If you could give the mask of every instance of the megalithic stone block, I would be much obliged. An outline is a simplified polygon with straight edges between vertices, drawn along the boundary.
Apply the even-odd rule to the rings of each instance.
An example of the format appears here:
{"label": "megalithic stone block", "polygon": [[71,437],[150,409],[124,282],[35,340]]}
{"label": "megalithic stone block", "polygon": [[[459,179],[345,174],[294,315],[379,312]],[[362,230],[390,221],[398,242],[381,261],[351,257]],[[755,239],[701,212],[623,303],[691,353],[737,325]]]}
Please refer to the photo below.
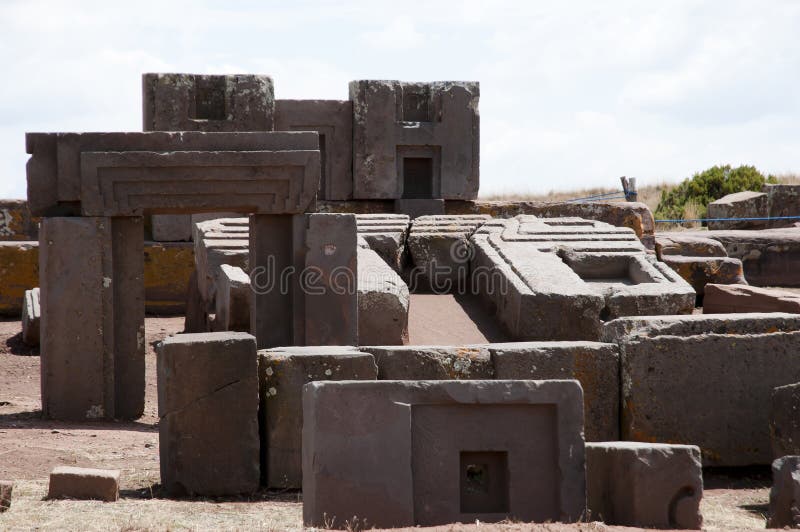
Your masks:
{"label": "megalithic stone block", "polygon": [[770,491],[769,506],[769,514],[767,524],[767,528],[797,528],[800,524],[800,456],[794,455],[788,455],[774,460],[771,467],[773,484]]}
{"label": "megalithic stone block", "polygon": [[167,338],[157,346],[160,465],[162,484],[170,494],[221,496],[254,492],[259,486],[258,378],[255,338],[244,332],[220,332],[216,333],[182,334]]}
{"label": "megalithic stone block", "polygon": [[29,290],[26,290],[22,309],[22,338],[25,343],[30,346],[38,346],[40,342],[40,320],[41,316],[40,297],[40,289],[36,287]]}
{"label": "megalithic stone block", "polygon": [[241,268],[224,264],[220,266],[221,274],[219,278],[220,282],[215,299],[216,305],[216,312],[214,320],[215,329],[221,331],[237,331],[248,332],[250,328],[250,301],[252,292],[249,276]]}
{"label": "megalithic stone block", "polygon": [[53,419],[76,420],[103,418],[133,419],[142,415],[144,407],[144,320],[143,231],[141,218],[117,218],[88,217],[84,218],[45,218],[40,233],[41,356],[42,406],[44,415]]}

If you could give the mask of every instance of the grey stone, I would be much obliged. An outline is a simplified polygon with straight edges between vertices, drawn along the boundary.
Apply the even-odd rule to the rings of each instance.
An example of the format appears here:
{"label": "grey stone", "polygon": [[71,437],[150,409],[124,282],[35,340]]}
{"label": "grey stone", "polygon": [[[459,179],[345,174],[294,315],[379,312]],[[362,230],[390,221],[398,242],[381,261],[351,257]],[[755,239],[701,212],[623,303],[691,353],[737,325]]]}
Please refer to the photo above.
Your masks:
{"label": "grey stone", "polygon": [[364,238],[369,247],[376,252],[398,273],[402,273],[405,266],[407,257],[406,244],[410,223],[408,215],[390,214],[356,214],[358,235]]}
{"label": "grey stone", "polygon": [[0,199],[0,242],[5,241],[33,241],[38,240],[38,219],[32,217],[26,200],[18,199]]}
{"label": "grey stone", "polygon": [[692,444],[701,447],[704,466],[739,466],[770,463],[772,455],[769,433],[770,399],[774,387],[800,381],[800,360],[796,355],[800,347],[800,315],[775,314],[735,314],[622,318],[610,322],[604,327],[603,341],[616,342],[620,346],[622,389],[622,439],[636,441],[666,441],[678,444]]}
{"label": "grey stone", "polygon": [[13,490],[13,484],[8,481],[0,481],[0,513],[7,511],[11,507]]}
{"label": "grey stone", "polygon": [[[708,204],[708,218],[755,218],[768,216],[769,208],[767,193],[753,191],[743,191],[727,195]],[[748,220],[728,220],[724,221],[708,221],[709,230],[730,229],[751,229],[764,228],[768,225],[766,221]]]}
{"label": "grey stone", "polygon": [[74,420],[102,418],[135,419],[143,414],[145,385],[144,338],[143,230],[141,218],[85,218],[44,218],[40,235],[41,361],[43,414],[53,419]]}
{"label": "grey stone", "polygon": [[321,158],[321,174],[318,198],[326,200],[352,200],[353,190],[353,174],[352,170],[353,142],[352,125],[353,121],[352,102],[332,100],[277,100],[275,108],[275,129],[289,131],[315,131],[319,133]]}
{"label": "grey stone", "polygon": [[161,482],[167,492],[174,495],[221,496],[254,492],[259,486],[258,370],[255,337],[238,331],[200,334],[185,334],[168,337],[157,346],[158,405],[159,415],[159,443]]}
{"label": "grey stone", "polygon": [[800,295],[789,291],[754,287],[736,284],[706,284],[706,291],[703,303],[703,313],[708,314],[762,312],[780,312],[800,314]]}
{"label": "grey stone", "polygon": [[722,245],[715,240],[698,236],[691,236],[687,237],[679,232],[674,233],[662,233],[656,236],[655,241],[655,251],[660,261],[666,256],[716,257],[727,257],[727,253]]}
{"label": "grey stone", "polygon": [[154,241],[163,242],[171,242],[190,241],[192,237],[192,224],[191,215],[185,214],[171,214],[167,215],[152,215],[151,220],[151,232]]}
{"label": "grey stone", "polygon": [[415,219],[424,216],[436,215],[441,216],[445,215],[445,200],[439,199],[397,199],[394,204],[396,213],[408,215],[411,219]]}
{"label": "grey stone", "polygon": [[485,346],[418,346],[363,346],[359,349],[373,354],[378,368],[378,379],[383,380],[469,380],[494,378],[494,369],[489,349]]}
{"label": "grey stone", "polygon": [[800,455],[800,382],[774,388],[771,397],[770,432],[772,447],[772,453],[774,458],[790,455]]}
{"label": "grey stone", "polygon": [[744,274],[742,261],[736,258],[722,257],[701,257],[674,255],[664,255],[661,260],[689,283],[699,296],[704,296],[707,284],[747,284]]}
{"label": "grey stone", "polygon": [[270,77],[258,75],[206,75],[171,73],[158,74],[148,73],[142,75],[143,113],[143,131],[272,131],[275,105],[273,82]]}
{"label": "grey stone", "polygon": [[588,342],[522,342],[518,343],[494,343],[486,346],[490,351],[496,379],[532,379],[536,380],[557,379],[574,379],[580,381],[584,394],[585,432],[586,441],[607,441],[619,439],[619,404],[620,389],[618,349],[616,345]]}
{"label": "grey stone", "polygon": [[54,468],[50,475],[48,494],[48,499],[57,499],[61,498],[99,500],[107,502],[117,501],[119,497],[119,484],[120,470],[112,470],[83,468],[64,466]]}
{"label": "grey stone", "polygon": [[350,82],[350,99],[353,105],[353,166],[355,199],[389,199],[412,198],[475,199],[479,186],[479,116],[478,112],[479,86],[477,82],[406,83],[397,81],[359,80]]}
{"label": "grey stone", "polygon": [[38,346],[40,343],[40,320],[41,316],[40,297],[40,289],[36,287],[30,290],[26,290],[22,310],[22,336],[23,342],[30,346]]}
{"label": "grey stone", "polygon": [[309,383],[303,390],[303,519],[306,526],[348,527],[348,519],[366,527],[426,526],[462,522],[503,520],[511,516],[520,521],[576,521],[584,516],[586,506],[581,386],[575,381],[346,381]]}
{"label": "grey stone", "polygon": [[773,484],[770,491],[769,512],[767,523],[767,528],[800,528],[800,456],[793,455],[781,457],[772,462],[772,470]]}
{"label": "grey stone", "polygon": [[216,297],[216,310],[214,322],[216,330],[223,331],[233,331],[250,332],[250,312],[252,292],[249,276],[240,268],[224,264],[219,267],[221,271],[219,288]]}
{"label": "grey stone", "polygon": [[195,252],[195,267],[197,274],[197,287],[202,304],[202,312],[209,313],[215,308],[215,299],[221,275],[221,268],[223,264],[241,268],[244,272],[249,272],[248,256],[249,252],[249,222],[247,218],[223,218],[198,222],[193,225],[193,237]]}
{"label": "grey stone", "polygon": [[409,289],[398,274],[372,249],[358,248],[358,332],[360,345],[400,345],[408,343],[408,317],[410,298]]}
{"label": "grey stone", "polygon": [[653,443],[619,442],[586,443],[586,458],[588,505],[592,520],[600,520],[606,524],[650,528],[673,529],[701,529],[703,521],[699,506],[703,495],[703,481],[699,447],[691,445],[672,445]]}
{"label": "grey stone", "polygon": [[303,386],[309,382],[320,380],[330,381],[339,380],[376,380],[377,368],[372,355],[360,351],[356,348],[345,346],[337,347],[324,346],[320,347],[290,347],[259,351],[260,414],[262,431],[262,477],[269,488],[300,488],[302,484],[302,427],[303,423],[302,394]]}

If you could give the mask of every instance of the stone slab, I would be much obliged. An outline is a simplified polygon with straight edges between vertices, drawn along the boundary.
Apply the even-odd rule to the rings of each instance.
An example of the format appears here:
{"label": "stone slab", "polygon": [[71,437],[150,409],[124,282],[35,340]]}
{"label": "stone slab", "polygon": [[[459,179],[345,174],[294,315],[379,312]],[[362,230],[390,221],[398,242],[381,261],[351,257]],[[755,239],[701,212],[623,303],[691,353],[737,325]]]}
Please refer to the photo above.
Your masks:
{"label": "stone slab", "polygon": [[656,441],[696,445],[701,448],[704,466],[738,466],[768,464],[773,459],[769,431],[771,394],[775,387],[800,381],[800,359],[796,355],[800,347],[800,315],[776,314],[735,314],[622,318],[605,324],[603,341],[619,343],[621,359],[622,397],[621,437],[625,440],[648,442]]}
{"label": "stone slab", "polygon": [[394,204],[396,213],[408,215],[412,220],[423,216],[433,216],[431,215],[441,216],[445,215],[445,200],[441,199],[397,199]]}
{"label": "stone slab", "polygon": [[665,256],[671,256],[676,255],[680,256],[703,257],[727,257],[727,253],[722,245],[718,241],[708,238],[697,236],[684,237],[683,234],[679,233],[660,233],[655,239],[655,249],[658,259],[662,261]]}
{"label": "stone slab", "polygon": [[407,256],[406,244],[410,223],[408,215],[392,214],[356,214],[358,235],[364,238],[369,247],[381,256],[398,274],[402,273],[406,264]]}
{"label": "stone slab", "polygon": [[40,289],[38,287],[25,291],[25,297],[22,312],[22,336],[23,342],[30,346],[38,346],[40,342],[40,320],[41,316],[40,297]]}
{"label": "stone slab", "polygon": [[273,81],[269,76],[247,74],[225,75],[206,75],[175,73],[144,73],[142,77],[143,119],[143,131],[271,131],[273,127],[275,108]]}
{"label": "stone slab", "polygon": [[316,131],[320,137],[321,165],[321,177],[318,198],[326,200],[347,200],[353,197],[353,173],[352,169],[353,143],[352,125],[353,121],[352,102],[333,100],[277,100],[275,106],[275,129],[279,131]]}
{"label": "stone slab", "polygon": [[410,296],[408,288],[398,274],[372,249],[358,248],[358,332],[360,345],[373,345],[377,344],[394,345],[408,344],[408,319]]}
{"label": "stone slab", "polygon": [[303,517],[305,525],[345,528],[354,517],[369,527],[428,526],[458,522],[499,521],[513,515],[517,521],[575,521],[581,519],[586,509],[582,401],[580,386],[576,381],[347,381],[339,382],[313,382],[305,386],[303,400]]}
{"label": "stone slab", "polygon": [[708,314],[740,313],[759,312],[779,312],[800,314],[800,294],[776,289],[761,288],[738,284],[708,284],[706,288],[706,293],[703,303],[703,313]]}
{"label": "stone slab", "polygon": [[590,342],[520,342],[516,343],[493,343],[485,346],[490,352],[496,379],[532,379],[536,380],[557,379],[574,379],[580,382],[584,392],[585,436],[587,441],[609,441],[619,439],[619,407],[620,385],[618,349],[616,345]]}
{"label": "stone slab", "polygon": [[800,455],[800,382],[774,388],[771,397],[771,408],[769,428],[772,445],[772,453],[774,458],[790,455]]}
{"label": "stone slab", "polygon": [[701,529],[703,521],[700,506],[703,493],[703,479],[699,448],[692,445],[673,445],[653,443],[621,442],[586,443],[586,457],[588,502],[591,518],[612,525],[667,529]]}
{"label": "stone slab", "polygon": [[[765,217],[769,215],[769,202],[767,193],[755,191],[742,191],[725,196],[708,204],[708,218],[752,218]],[[728,220],[724,221],[711,221],[707,223],[710,230],[729,229],[759,229],[767,227],[767,221],[751,220]]]}
{"label": "stone slab", "polygon": [[304,385],[311,381],[372,380],[377,379],[377,368],[372,355],[362,352],[357,348],[346,346],[336,347],[325,346],[321,347],[297,347],[279,348],[259,351],[260,414],[262,437],[262,477],[267,487],[274,488],[302,488],[302,436],[301,429],[303,424],[302,391]]}
{"label": "stone slab", "polygon": [[374,355],[378,370],[378,379],[383,380],[480,380],[494,378],[494,370],[490,350],[485,346],[415,346],[361,346],[360,349]]}
{"label": "stone slab", "polygon": [[221,268],[220,283],[216,298],[216,311],[214,319],[214,329],[221,331],[233,331],[250,332],[250,311],[252,292],[249,276],[241,268],[223,264]]}
{"label": "stone slab", "polygon": [[48,494],[48,499],[57,499],[61,498],[99,500],[107,502],[113,502],[119,500],[119,486],[120,470],[111,470],[60,466],[53,469],[50,475]]}
{"label": "stone slab", "polygon": [[800,456],[792,455],[781,457],[772,462],[772,473],[773,483],[770,491],[769,506],[769,513],[767,521],[767,528],[800,528]]}
{"label": "stone slab", "polygon": [[174,495],[223,496],[250,493],[258,489],[260,476],[259,460],[258,405],[258,375],[255,337],[238,331],[200,334],[184,334],[168,337],[157,346],[158,404],[159,416],[159,443],[161,482],[167,492]]}
{"label": "stone slab", "polygon": [[703,257],[672,255],[666,255],[662,257],[662,261],[671,268],[693,287],[698,296],[704,296],[706,286],[711,283],[720,285],[727,284],[747,284],[745,277],[741,260],[727,257]]}

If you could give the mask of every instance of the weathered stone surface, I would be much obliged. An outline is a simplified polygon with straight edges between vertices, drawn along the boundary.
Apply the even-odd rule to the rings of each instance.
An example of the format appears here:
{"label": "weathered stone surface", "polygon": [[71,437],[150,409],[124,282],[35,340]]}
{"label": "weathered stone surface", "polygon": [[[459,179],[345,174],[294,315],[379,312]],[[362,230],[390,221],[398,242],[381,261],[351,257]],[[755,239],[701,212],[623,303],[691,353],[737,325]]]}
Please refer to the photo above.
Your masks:
{"label": "weathered stone surface", "polygon": [[708,284],[706,288],[706,292],[703,304],[703,313],[709,314],[764,312],[780,312],[800,314],[800,295],[792,292],[775,289],[760,288],[737,284]]}
{"label": "weathered stone surface", "polygon": [[171,242],[190,241],[192,237],[192,222],[191,215],[185,214],[168,214],[164,215],[153,215],[151,218],[151,232],[154,241],[161,242]]}
{"label": "weathered stone surface", "polygon": [[39,285],[39,255],[38,242],[18,242],[14,241],[4,242],[0,241],[0,316],[7,317],[17,317],[21,315],[26,290],[29,290]]}
{"label": "weathered stone surface", "polygon": [[[743,191],[727,195],[708,204],[708,218],[755,218],[768,216],[769,210],[768,195],[762,192],[750,191]],[[755,229],[768,227],[767,221],[747,220],[729,220],[725,221],[708,221],[709,230],[728,229]]]}
{"label": "weathered stone surface", "polygon": [[147,73],[142,75],[143,101],[143,130],[148,131],[272,131],[275,111],[273,82],[270,77],[259,75],[205,75],[174,73]]}
{"label": "weathered stone surface", "polygon": [[26,200],[0,199],[0,241],[30,241],[38,239],[38,224],[39,220],[31,216]]}
{"label": "weathered stone surface", "polygon": [[40,289],[37,287],[30,290],[26,290],[22,310],[22,339],[27,345],[34,346],[38,346],[40,342],[40,320],[41,316],[40,297]]}
{"label": "weathered stone surface", "polygon": [[13,490],[13,484],[8,481],[0,481],[0,513],[7,511],[11,506]]}
{"label": "weathered stone surface", "polygon": [[372,249],[358,248],[358,332],[360,345],[400,345],[408,343],[408,317],[410,297],[408,288],[398,274]]}
{"label": "weathered stone surface", "polygon": [[136,419],[144,410],[144,323],[143,232],[141,218],[116,218],[82,217],[78,218],[44,218],[40,234],[41,364],[43,415],[54,419],[77,420],[97,418]]}
{"label": "weathered stone surface", "polygon": [[[768,195],[769,211],[769,216],[774,218],[783,217],[795,217],[800,216],[800,185],[796,184],[765,184],[761,191]],[[771,220],[768,227],[788,227],[795,226],[800,220],[795,218],[784,220]]]}
{"label": "weathered stone surface", "polygon": [[490,352],[487,346],[363,346],[359,349],[373,354],[378,368],[378,379],[383,380],[463,380],[491,379],[495,376]]}
{"label": "weathered stone surface", "polygon": [[390,381],[313,382],[305,386],[303,400],[303,516],[305,525],[344,528],[353,516],[368,527],[426,526],[458,522],[499,521],[512,515],[519,521],[575,521],[583,517],[586,508],[585,489],[582,395],[577,381]]}
{"label": "weathered stone surface", "polygon": [[408,248],[413,267],[409,277],[409,285],[412,292],[420,290],[430,290],[437,293],[447,293],[451,292],[466,293],[470,268],[469,262],[474,253],[470,237],[480,226],[489,220],[489,216],[481,215],[473,216],[423,216],[413,220],[408,237]]}
{"label": "weathered stone surface", "polygon": [[224,264],[220,266],[221,274],[219,280],[220,281],[216,297],[216,311],[214,321],[214,329],[220,331],[233,331],[250,332],[250,311],[252,292],[249,276],[241,268]]}
{"label": "weathered stone surface", "polygon": [[315,131],[319,133],[321,158],[321,174],[318,198],[328,200],[350,200],[353,194],[353,174],[352,170],[353,142],[352,125],[353,121],[352,102],[332,100],[277,100],[275,107],[275,129],[281,131]]}
{"label": "weathered stone surface", "polygon": [[48,498],[53,499],[65,498],[74,499],[88,499],[109,502],[117,501],[119,497],[119,484],[120,470],[112,470],[58,466],[51,472],[49,482]]}
{"label": "weathered stone surface", "polygon": [[249,253],[249,222],[247,218],[221,218],[195,223],[193,231],[195,266],[197,273],[197,286],[204,305],[203,312],[210,313],[215,307],[215,298],[221,275],[221,265],[225,264],[243,269],[246,273],[250,271],[248,259]]}
{"label": "weathered stone surface", "polygon": [[777,458],[788,455],[800,455],[800,382],[774,388],[771,398],[770,433],[772,444],[773,457]]}
{"label": "weathered stone surface", "polygon": [[27,151],[31,154],[27,167],[29,208],[34,215],[97,215],[120,216],[142,215],[145,210],[158,213],[217,212],[224,210],[245,213],[300,213],[312,210],[319,179],[319,157],[318,134],[311,132],[257,132],[211,133],[183,132],[112,133],[27,133],[26,138]]}
{"label": "weathered stone surface", "polygon": [[395,213],[408,215],[412,220],[423,216],[441,216],[445,215],[445,200],[439,199],[410,199],[399,199],[395,200]]}
{"label": "weathered stone surface", "polygon": [[144,242],[144,270],[145,312],[149,314],[162,315],[170,315],[186,313],[187,287],[194,268],[194,249],[191,242]]}
{"label": "weathered stone surface", "polygon": [[672,445],[653,443],[619,442],[586,443],[586,457],[588,506],[592,520],[599,520],[608,525],[618,525],[650,528],[673,529],[701,529],[703,520],[700,509],[703,492],[702,471],[699,448],[692,445]]}
{"label": "weathered stone surface", "polygon": [[667,256],[715,257],[728,257],[725,248],[717,241],[709,238],[705,238],[698,236],[691,236],[687,237],[680,233],[660,233],[655,238],[655,249],[658,259],[662,260]]}
{"label": "weathered stone surface", "polygon": [[605,324],[602,341],[618,343],[622,362],[622,439],[647,442],[657,441],[699,445],[705,466],[736,466],[771,463],[772,455],[769,435],[770,399],[774,387],[800,381],[800,360],[796,355],[800,346],[800,315],[774,313],[676,316],[658,316],[618,319]]}
{"label": "weathered stone surface", "polygon": [[179,495],[222,496],[253,492],[259,487],[258,375],[255,337],[238,331],[200,334],[183,334],[167,338],[157,346],[160,469],[162,484],[169,494]]}
{"label": "weathered stone surface", "polygon": [[661,260],[689,283],[699,296],[704,296],[706,286],[710,283],[721,285],[730,284],[747,285],[741,260],[727,257],[699,257],[675,255],[664,255]]}
{"label": "weathered stone surface", "polygon": [[405,265],[407,256],[406,247],[406,242],[411,220],[407,215],[395,214],[356,214],[358,235],[364,239],[372,250],[376,252],[398,273],[402,273]]}
{"label": "weathered stone surface", "polygon": [[260,410],[262,433],[262,477],[267,486],[273,488],[300,488],[302,484],[302,428],[303,424],[302,389],[306,383],[319,380],[331,381],[346,380],[376,380],[377,368],[372,355],[347,346],[323,346],[319,347],[290,347],[259,351]]}
{"label": "weathered stone surface", "polygon": [[800,456],[794,456],[784,456],[775,460],[772,464],[772,470],[773,484],[770,492],[769,515],[767,522],[767,528],[800,528]]}
{"label": "weathered stone surface", "polygon": [[580,382],[584,392],[585,434],[587,441],[607,441],[619,439],[619,394],[620,387],[618,350],[616,345],[590,342],[520,342],[516,343],[497,343],[484,346],[490,351],[496,379],[544,380],[551,379],[574,379]]}
{"label": "weathered stone surface", "polygon": [[[630,229],[613,227],[605,223],[577,218],[539,218],[520,216],[510,220],[494,220],[483,225],[471,238],[474,254],[471,258],[471,289],[480,295],[491,307],[511,338],[522,341],[535,340],[598,340],[603,321],[622,316],[653,314],[673,314],[690,312],[694,306],[695,294],[693,289],[671,269],[653,259]],[[574,319],[553,319],[557,316],[570,316]]]}
{"label": "weathered stone surface", "polygon": [[439,198],[448,199],[473,199],[477,197],[479,185],[479,84],[475,82],[406,83],[397,81],[359,80],[350,82],[350,99],[353,105],[353,155],[354,199]]}

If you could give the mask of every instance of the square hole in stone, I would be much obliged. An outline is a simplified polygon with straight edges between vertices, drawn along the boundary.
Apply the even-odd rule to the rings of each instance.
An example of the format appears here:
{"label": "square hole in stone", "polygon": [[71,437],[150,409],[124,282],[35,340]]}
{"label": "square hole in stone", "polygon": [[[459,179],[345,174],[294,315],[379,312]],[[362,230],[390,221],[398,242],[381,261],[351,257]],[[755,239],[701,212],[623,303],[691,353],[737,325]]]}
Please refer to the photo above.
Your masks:
{"label": "square hole in stone", "polygon": [[403,159],[403,198],[408,199],[429,199],[433,197],[433,159],[428,157],[407,157]]}
{"label": "square hole in stone", "polygon": [[504,451],[460,451],[460,513],[471,513],[480,514],[509,512],[509,504],[508,453]]}
{"label": "square hole in stone", "polygon": [[226,107],[226,81],[224,76],[212,76],[208,77],[199,77],[195,79],[195,97],[194,114],[190,118],[202,120],[224,120],[227,118]]}
{"label": "square hole in stone", "polygon": [[597,255],[588,254],[580,256],[561,256],[563,262],[569,266],[584,282],[591,283],[626,285],[634,285],[657,282],[650,274],[642,269],[642,265],[631,256],[621,254],[617,255]]}
{"label": "square hole in stone", "polygon": [[412,90],[407,88],[403,90],[402,103],[403,121],[412,122],[430,122],[431,118],[430,91],[423,88]]}

